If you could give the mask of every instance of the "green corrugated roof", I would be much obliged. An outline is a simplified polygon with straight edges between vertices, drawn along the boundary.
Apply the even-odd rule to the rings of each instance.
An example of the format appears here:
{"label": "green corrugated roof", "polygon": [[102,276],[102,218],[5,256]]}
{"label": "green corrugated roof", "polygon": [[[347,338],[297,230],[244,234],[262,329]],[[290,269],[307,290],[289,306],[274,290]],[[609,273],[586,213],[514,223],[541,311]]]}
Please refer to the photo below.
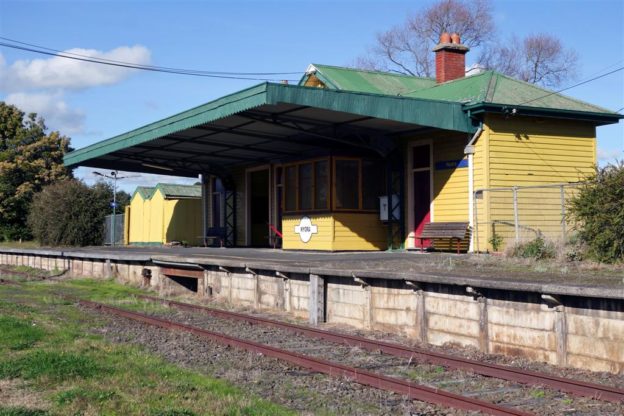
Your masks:
{"label": "green corrugated roof", "polygon": [[190,185],[168,184],[160,183],[154,188],[160,191],[166,199],[176,199],[201,198],[201,185]]}
{"label": "green corrugated roof", "polygon": [[[312,64],[308,71],[312,70],[316,70],[315,75],[332,89],[344,90],[389,95],[402,95],[408,92],[430,87],[436,84],[435,79],[427,78],[422,78],[398,74],[375,71],[362,70],[325,65]],[[304,75],[299,85],[303,85],[307,77]]]}
{"label": "green corrugated roof", "polygon": [[612,111],[548,90],[526,82],[515,79],[493,71],[487,71],[480,74],[459,79],[436,85],[430,88],[417,91],[407,94],[407,96],[421,98],[453,101],[467,104],[490,103],[542,108],[557,110],[563,110],[599,113],[613,113]]}
{"label": "green corrugated roof", "polygon": [[[300,86],[266,83],[260,84],[226,96],[167,118],[67,154],[64,159],[66,166],[77,166],[84,162],[97,160],[101,164],[111,163],[97,159],[103,156],[188,129],[213,122],[254,108],[283,104],[290,104],[401,122],[425,127],[470,133],[476,131],[476,122],[470,117],[485,112],[511,113],[583,120],[599,125],[617,123],[623,116],[617,113],[490,71],[436,85],[436,80],[382,72],[358,70],[325,65],[312,65],[300,82]],[[311,74],[316,75],[328,88],[311,88],[302,86]]]}
{"label": "green corrugated roof", "polygon": [[491,71],[438,84],[433,79],[414,77],[389,73],[359,70],[314,64],[300,82],[301,86],[312,72],[330,89],[375,92],[390,95],[395,95],[432,100],[446,101],[468,105],[472,105],[481,103],[520,106],[553,110],[560,110],[604,114],[619,116],[615,112],[541,88],[535,85],[511,78],[502,74]]}
{"label": "green corrugated roof", "polygon": [[144,200],[151,198],[156,188],[154,187],[138,186],[134,192],[132,196],[133,199],[137,194],[141,196]]}
{"label": "green corrugated roof", "polygon": [[69,153],[64,158],[65,166],[75,166],[85,161],[194,127],[215,121],[237,113],[264,105],[273,105],[281,103],[292,104],[361,115],[430,127],[463,132],[474,132],[476,128],[463,110],[461,104],[438,100],[429,100],[412,97],[404,97],[395,95],[323,89],[281,84],[263,83],[235,93],[142,127]]}

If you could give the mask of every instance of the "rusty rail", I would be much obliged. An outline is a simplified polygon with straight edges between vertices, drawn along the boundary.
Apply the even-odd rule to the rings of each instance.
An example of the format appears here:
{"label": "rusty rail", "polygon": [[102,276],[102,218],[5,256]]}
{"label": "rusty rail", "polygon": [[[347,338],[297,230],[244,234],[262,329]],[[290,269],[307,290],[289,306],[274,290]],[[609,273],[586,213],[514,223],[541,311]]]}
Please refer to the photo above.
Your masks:
{"label": "rusty rail", "polygon": [[511,415],[524,416],[532,414],[515,409],[508,408],[448,392],[423,386],[403,380],[385,376],[320,359],[315,358],[250,341],[239,339],[200,328],[114,307],[99,303],[83,300],[77,300],[80,305],[162,328],[185,331],[201,337],[207,338],[222,344],[247,350],[285,361],[289,363],[334,377],[350,379],[361,384],[406,395],[410,398],[435,404],[470,411],[479,411],[490,415],[507,416]]}
{"label": "rusty rail", "polygon": [[137,295],[138,298],[156,302],[161,302],[180,309],[203,312],[215,316],[231,319],[241,320],[262,325],[275,327],[296,332],[307,336],[352,346],[356,346],[371,351],[379,351],[394,356],[411,358],[440,365],[451,368],[471,371],[478,374],[525,384],[545,386],[578,396],[619,403],[624,403],[624,390],[614,387],[565,378],[552,375],[458,357],[448,355],[386,342],[293,324],[227,311],[165,299],[144,295]]}

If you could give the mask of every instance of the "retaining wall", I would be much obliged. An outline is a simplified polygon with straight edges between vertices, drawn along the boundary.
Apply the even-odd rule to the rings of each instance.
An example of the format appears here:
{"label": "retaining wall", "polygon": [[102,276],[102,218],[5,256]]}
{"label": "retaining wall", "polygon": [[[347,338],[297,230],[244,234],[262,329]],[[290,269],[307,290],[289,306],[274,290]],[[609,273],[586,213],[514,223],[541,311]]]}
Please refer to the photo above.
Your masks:
{"label": "retaining wall", "polygon": [[[252,308],[282,311],[314,323],[327,322],[402,334],[415,340],[437,345],[448,343],[476,348],[484,352],[524,357],[557,365],[624,374],[624,291],[617,293],[618,289],[601,292],[593,290],[588,297],[581,295],[578,287],[563,287],[557,292],[551,287],[526,286],[505,288],[503,283],[472,279],[453,279],[428,276],[373,273],[365,276],[356,276],[343,270],[327,271],[288,267],[270,263],[252,264],[220,259],[198,260],[123,256],[109,258],[45,251],[25,250],[21,252],[0,252],[0,264],[29,266],[48,270],[67,271],[68,275],[76,277],[115,278],[122,282],[134,285],[150,286],[163,294],[190,293],[188,289],[162,272],[165,266],[183,276],[186,270],[194,270],[187,279],[197,279],[197,296]],[[150,270],[151,278],[144,277],[144,269]]]}

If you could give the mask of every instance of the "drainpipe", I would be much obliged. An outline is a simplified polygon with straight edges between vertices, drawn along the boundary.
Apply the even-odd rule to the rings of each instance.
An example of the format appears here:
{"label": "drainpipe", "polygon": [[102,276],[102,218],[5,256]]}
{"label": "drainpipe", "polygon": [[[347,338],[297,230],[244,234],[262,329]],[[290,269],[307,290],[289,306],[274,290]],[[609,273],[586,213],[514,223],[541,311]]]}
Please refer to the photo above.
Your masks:
{"label": "drainpipe", "polygon": [[463,153],[468,156],[468,196],[469,218],[469,222],[472,232],[470,241],[469,252],[474,252],[474,246],[475,227],[474,208],[474,158],[475,148],[474,144],[483,131],[482,122],[479,127],[466,146]]}

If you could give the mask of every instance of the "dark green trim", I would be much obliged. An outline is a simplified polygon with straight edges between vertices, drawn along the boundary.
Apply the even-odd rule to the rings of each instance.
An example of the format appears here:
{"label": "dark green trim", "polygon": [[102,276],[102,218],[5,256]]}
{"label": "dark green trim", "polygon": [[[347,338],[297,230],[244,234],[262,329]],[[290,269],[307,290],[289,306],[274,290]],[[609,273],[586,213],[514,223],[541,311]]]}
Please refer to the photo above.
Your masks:
{"label": "dark green trim", "polygon": [[72,152],[64,157],[65,166],[76,166],[86,161],[123,149],[127,148],[236,114],[256,107],[281,103],[300,105],[385,119],[441,129],[472,133],[476,130],[467,114],[463,110],[461,104],[444,101],[345,91],[339,91],[282,84],[263,83],[216,100],[203,105]]}
{"label": "dark green trim", "polygon": [[486,113],[495,113],[513,116],[527,116],[577,120],[590,122],[598,125],[618,123],[620,119],[624,119],[624,115],[613,113],[608,113],[586,112],[570,110],[533,107],[506,104],[486,103],[476,103],[478,104],[465,105],[464,109],[471,117],[480,115]]}
{"label": "dark green trim", "polygon": [[155,139],[206,123],[264,104],[267,84],[263,83],[216,100],[128,132],[69,153],[64,158],[65,166],[75,166],[86,160],[94,158]]}

